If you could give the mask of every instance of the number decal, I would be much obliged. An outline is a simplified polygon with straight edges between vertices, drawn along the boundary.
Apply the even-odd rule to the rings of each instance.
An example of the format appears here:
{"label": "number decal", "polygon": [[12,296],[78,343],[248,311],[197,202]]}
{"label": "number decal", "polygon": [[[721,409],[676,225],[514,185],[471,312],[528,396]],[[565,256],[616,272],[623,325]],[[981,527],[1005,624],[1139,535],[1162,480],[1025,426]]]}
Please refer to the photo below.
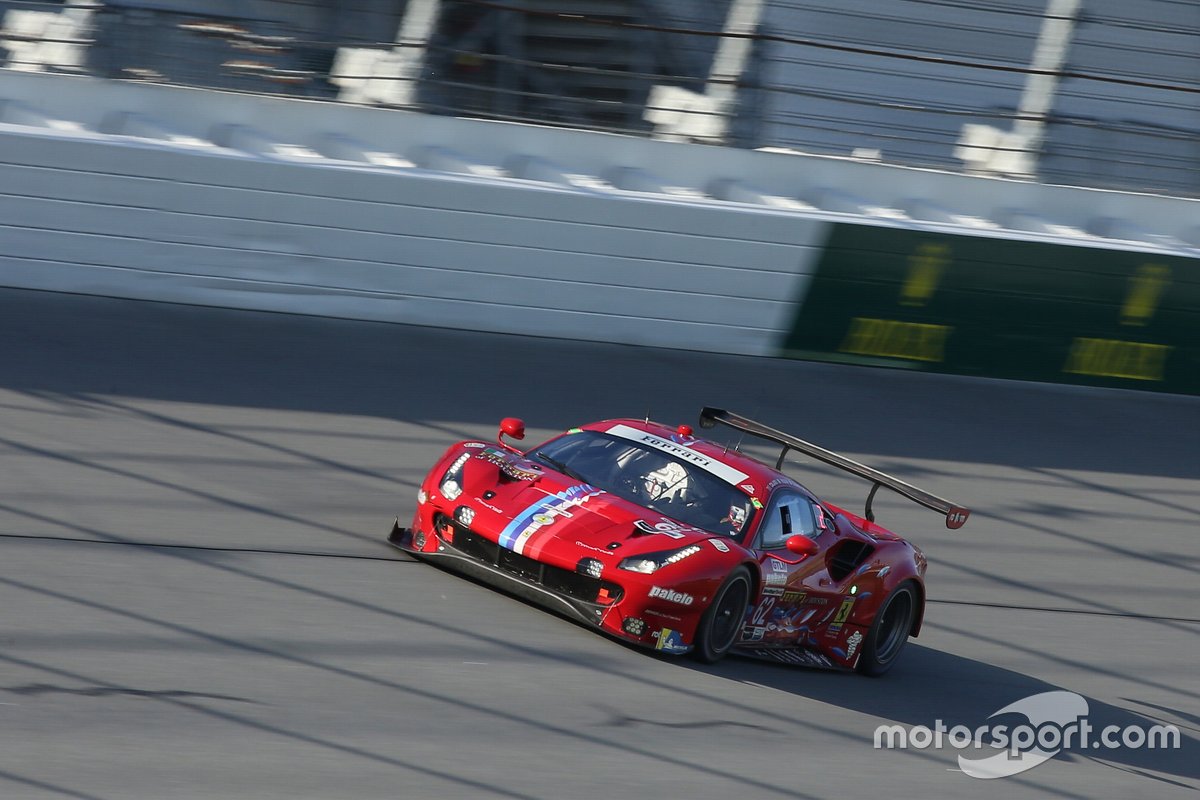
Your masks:
{"label": "number decal", "polygon": [[776,604],[777,600],[773,597],[765,597],[756,608],[751,619],[751,624],[755,626],[761,626],[765,624],[767,617]]}

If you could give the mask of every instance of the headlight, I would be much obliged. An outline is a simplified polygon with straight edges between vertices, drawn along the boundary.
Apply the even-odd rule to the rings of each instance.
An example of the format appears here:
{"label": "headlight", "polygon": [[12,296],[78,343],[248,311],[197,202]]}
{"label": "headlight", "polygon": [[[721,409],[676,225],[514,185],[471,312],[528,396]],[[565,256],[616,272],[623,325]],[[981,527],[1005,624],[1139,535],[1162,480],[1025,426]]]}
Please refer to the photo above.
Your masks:
{"label": "headlight", "polygon": [[463,453],[453,462],[443,475],[439,483],[439,489],[445,498],[452,501],[458,498],[463,491],[458,479],[462,471],[463,466],[470,457],[470,453]]}
{"label": "headlight", "polygon": [[623,559],[617,566],[621,569],[646,574],[650,574],[667,565],[676,563],[701,551],[701,547],[697,545],[691,545],[675,550],[655,552]]}

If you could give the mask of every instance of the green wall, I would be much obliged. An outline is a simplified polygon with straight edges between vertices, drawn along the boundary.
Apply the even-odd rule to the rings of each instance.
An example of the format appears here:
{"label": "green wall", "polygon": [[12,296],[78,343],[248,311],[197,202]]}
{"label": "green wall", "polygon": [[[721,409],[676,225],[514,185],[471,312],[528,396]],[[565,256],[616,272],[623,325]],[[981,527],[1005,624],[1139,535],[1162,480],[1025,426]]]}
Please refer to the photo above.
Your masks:
{"label": "green wall", "polygon": [[1152,253],[837,223],[832,228],[810,287],[799,301],[796,318],[782,345],[784,356],[909,368],[959,374],[1200,394],[1200,259]]}

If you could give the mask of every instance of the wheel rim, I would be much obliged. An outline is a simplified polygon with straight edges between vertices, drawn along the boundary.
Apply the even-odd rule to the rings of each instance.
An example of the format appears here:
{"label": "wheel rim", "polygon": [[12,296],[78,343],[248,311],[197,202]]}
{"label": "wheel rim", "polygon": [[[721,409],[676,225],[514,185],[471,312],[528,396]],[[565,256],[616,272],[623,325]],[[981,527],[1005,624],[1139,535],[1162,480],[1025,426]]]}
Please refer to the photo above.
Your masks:
{"label": "wheel rim", "polygon": [[881,614],[880,627],[877,636],[876,658],[879,663],[887,663],[896,655],[907,638],[910,627],[913,608],[913,600],[910,591],[902,591],[893,596]]}
{"label": "wheel rim", "polygon": [[715,652],[723,652],[731,647],[737,635],[749,601],[749,590],[748,583],[740,578],[729,585],[719,600],[713,614],[710,641]]}

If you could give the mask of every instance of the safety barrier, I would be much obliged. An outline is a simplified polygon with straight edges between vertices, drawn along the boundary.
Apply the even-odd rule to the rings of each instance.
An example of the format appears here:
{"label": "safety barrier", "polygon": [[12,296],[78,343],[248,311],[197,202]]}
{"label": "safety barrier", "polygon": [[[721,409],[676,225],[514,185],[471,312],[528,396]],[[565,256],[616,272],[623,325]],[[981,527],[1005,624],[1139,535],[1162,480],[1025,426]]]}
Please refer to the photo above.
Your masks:
{"label": "safety barrier", "polygon": [[[742,151],[155,86],[141,86],[53,76],[0,77],[0,285],[220,306],[744,354],[794,356],[972,374],[1196,392],[1199,301],[1195,201],[1030,185],[800,156]],[[804,193],[784,189],[814,175],[821,183]],[[991,220],[981,216],[984,190],[997,206]],[[899,201],[916,184],[925,197]],[[1060,206],[1073,226],[1048,216]],[[891,197],[861,199],[870,187]]]}
{"label": "safety barrier", "polygon": [[225,153],[191,152],[75,136],[8,132],[0,141],[0,285],[436,326],[768,355],[779,330],[785,328],[825,223],[689,203],[592,194],[428,172],[289,164]]}

